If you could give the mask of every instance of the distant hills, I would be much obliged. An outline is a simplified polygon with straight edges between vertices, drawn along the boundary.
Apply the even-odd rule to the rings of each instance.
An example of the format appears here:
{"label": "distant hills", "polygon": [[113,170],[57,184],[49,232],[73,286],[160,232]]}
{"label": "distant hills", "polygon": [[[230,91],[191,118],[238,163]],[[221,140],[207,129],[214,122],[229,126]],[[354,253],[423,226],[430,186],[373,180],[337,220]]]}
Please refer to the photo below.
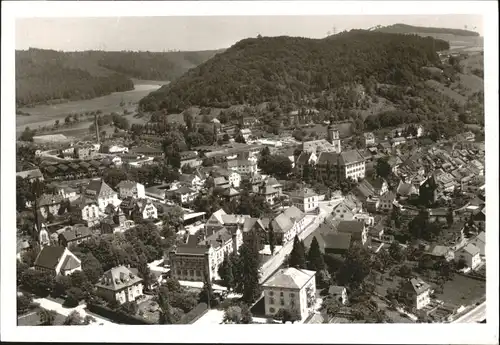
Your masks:
{"label": "distant hills", "polygon": [[445,34],[458,36],[475,37],[480,37],[479,33],[473,31],[462,29],[443,28],[414,26],[403,24],[398,23],[393,25],[387,26],[377,26],[370,29],[370,31],[374,31],[387,33],[408,34]]}
{"label": "distant hills", "polygon": [[183,76],[153,92],[140,101],[141,109],[148,111],[166,109],[170,112],[179,112],[191,106],[214,107],[226,108],[236,104],[257,104],[276,101],[282,104],[304,104],[312,102],[318,107],[335,107],[339,109],[349,109],[356,101],[359,87],[372,93],[379,84],[407,87],[429,78],[421,67],[441,65],[436,51],[449,49],[449,43],[443,40],[436,40],[432,38],[363,30],[352,30],[322,39],[312,39],[296,37],[268,37],[250,38],[239,41],[230,48],[187,72]]}
{"label": "distant hills", "polygon": [[165,81],[170,81],[180,76],[190,69],[209,59],[220,50],[183,52],[132,52],[128,51],[114,52],[95,51],[67,52],[31,48],[27,50],[16,50],[16,103],[18,107],[70,100],[88,99],[101,96],[118,91],[124,91],[133,89],[133,83],[130,78]]}

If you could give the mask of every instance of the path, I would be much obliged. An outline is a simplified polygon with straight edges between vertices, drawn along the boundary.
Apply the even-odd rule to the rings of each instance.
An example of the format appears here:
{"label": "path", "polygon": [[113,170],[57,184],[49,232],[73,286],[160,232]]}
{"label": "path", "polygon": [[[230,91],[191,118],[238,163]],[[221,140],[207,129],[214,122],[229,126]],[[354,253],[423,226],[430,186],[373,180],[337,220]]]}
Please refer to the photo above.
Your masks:
{"label": "path", "polygon": [[76,311],[84,318],[87,315],[91,316],[96,319],[96,324],[103,325],[110,325],[114,323],[99,317],[94,314],[90,314],[85,311],[86,305],[82,304],[76,307],[72,308],[66,308],[62,306],[62,304],[55,302],[45,298],[34,299],[34,302],[39,304],[43,308],[49,310],[53,310],[59,314],[67,317],[71,312]]}

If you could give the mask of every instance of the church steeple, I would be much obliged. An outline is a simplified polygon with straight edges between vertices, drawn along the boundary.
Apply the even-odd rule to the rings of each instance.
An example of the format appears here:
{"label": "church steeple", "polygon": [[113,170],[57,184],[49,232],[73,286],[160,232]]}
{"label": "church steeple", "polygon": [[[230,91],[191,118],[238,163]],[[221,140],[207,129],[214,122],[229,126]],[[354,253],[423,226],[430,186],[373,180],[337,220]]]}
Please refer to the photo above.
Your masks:
{"label": "church steeple", "polygon": [[340,140],[338,128],[334,125],[334,120],[331,116],[330,121],[327,130],[328,141],[334,146],[336,154],[341,152],[341,142]]}

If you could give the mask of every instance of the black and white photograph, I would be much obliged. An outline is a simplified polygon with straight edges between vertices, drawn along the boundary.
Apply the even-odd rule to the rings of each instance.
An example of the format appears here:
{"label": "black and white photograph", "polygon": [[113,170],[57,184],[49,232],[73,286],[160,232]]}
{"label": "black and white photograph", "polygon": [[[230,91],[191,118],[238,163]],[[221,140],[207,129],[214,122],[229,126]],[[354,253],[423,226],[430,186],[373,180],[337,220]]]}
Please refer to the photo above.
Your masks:
{"label": "black and white photograph", "polygon": [[[2,14],[2,333],[11,340],[97,341],[240,342],[417,342],[498,343],[498,13],[494,2],[374,2],[280,2],[210,2],[154,3],[124,2],[43,2],[8,4]],[[439,323],[439,331],[425,331]]]}

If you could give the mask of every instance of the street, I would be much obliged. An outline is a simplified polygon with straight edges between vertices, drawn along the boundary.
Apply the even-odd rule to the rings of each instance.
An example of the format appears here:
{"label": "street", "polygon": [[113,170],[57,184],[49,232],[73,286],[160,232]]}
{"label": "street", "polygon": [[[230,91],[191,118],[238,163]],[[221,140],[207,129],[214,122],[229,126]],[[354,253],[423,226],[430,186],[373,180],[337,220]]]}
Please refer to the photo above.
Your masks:
{"label": "street", "polygon": [[[80,305],[74,308],[65,308],[59,303],[49,300],[45,298],[34,299],[34,302],[39,304],[43,308],[48,310],[52,310],[64,316],[68,316],[72,312],[76,310],[83,318],[88,315],[85,310],[86,306],[85,304]],[[93,314],[94,315],[89,315],[96,319],[96,324],[103,325],[110,325],[115,323],[103,319]]]}
{"label": "street", "polygon": [[486,301],[477,306],[465,314],[461,316],[452,322],[453,323],[471,323],[480,322],[486,319]]}

